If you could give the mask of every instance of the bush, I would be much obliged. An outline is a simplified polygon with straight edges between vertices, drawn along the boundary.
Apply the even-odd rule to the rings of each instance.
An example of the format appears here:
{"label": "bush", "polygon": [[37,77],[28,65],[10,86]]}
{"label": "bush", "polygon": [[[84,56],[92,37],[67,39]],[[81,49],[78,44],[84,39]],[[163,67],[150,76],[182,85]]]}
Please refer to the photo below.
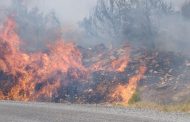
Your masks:
{"label": "bush", "polygon": [[135,92],[132,97],[129,101],[128,105],[129,104],[133,104],[138,102],[141,101],[140,96],[138,92]]}
{"label": "bush", "polygon": [[154,48],[155,44],[154,40],[156,37],[159,31],[155,23],[161,16],[167,16],[172,14],[173,12],[172,6],[168,4],[163,0],[98,0],[97,4],[92,13],[82,21],[81,25],[85,30],[88,36],[92,38],[97,38],[97,40],[100,40],[108,42],[108,41],[112,43],[113,45],[117,45],[122,43],[127,41],[128,42],[137,44],[136,43],[141,45],[142,44],[147,47]]}

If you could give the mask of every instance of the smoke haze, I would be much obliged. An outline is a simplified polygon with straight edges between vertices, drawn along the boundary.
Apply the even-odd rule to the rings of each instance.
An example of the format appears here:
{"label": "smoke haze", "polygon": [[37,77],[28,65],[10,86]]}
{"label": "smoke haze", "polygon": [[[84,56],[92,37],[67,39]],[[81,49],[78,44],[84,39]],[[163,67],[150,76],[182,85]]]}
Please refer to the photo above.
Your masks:
{"label": "smoke haze", "polygon": [[78,1],[74,0],[40,0],[29,0],[31,1],[26,1],[26,3],[28,6],[33,7],[37,6],[41,11],[46,13],[52,10],[54,11],[59,18],[61,22],[65,23],[74,24],[78,23],[80,21],[86,16],[88,15],[91,10],[96,4],[96,1],[98,0],[82,0]]}
{"label": "smoke haze", "polygon": [[[87,44],[91,43],[94,44],[95,42],[100,43],[101,43],[100,39],[99,41],[95,40],[94,42],[88,38],[86,39],[83,34],[79,28],[76,28],[79,22],[80,22],[84,19],[82,18],[88,17],[93,11],[93,9],[96,5],[97,0],[82,0],[78,1],[74,0],[53,0],[55,1],[47,0],[22,0],[26,6],[31,9],[31,8],[36,7],[43,13],[48,13],[52,11],[54,11],[60,22],[63,29],[63,34],[67,41],[68,40],[72,40],[78,43],[79,44]],[[180,14],[180,16],[178,15],[165,16],[159,19],[161,21],[158,21],[156,25],[159,30],[159,36],[156,37],[156,41],[158,45],[162,45],[161,46],[157,46],[162,49],[164,49],[163,48],[168,50],[171,51],[175,50],[176,51],[188,50],[189,40],[190,38],[188,33],[190,32],[190,22]],[[171,2],[172,6],[174,7],[176,11],[180,11],[182,6],[186,0],[165,0],[169,3]],[[2,1],[0,2],[0,6],[3,8],[9,7],[10,3],[11,5],[11,0],[6,0],[8,1]],[[185,47],[179,46],[179,45],[179,44],[184,46]],[[117,44],[117,42],[119,40],[115,40]],[[103,40],[106,41],[108,40]],[[164,47],[163,45],[164,42]]]}
{"label": "smoke haze", "polygon": [[[28,6],[33,7],[37,6],[42,12],[48,12],[52,10],[54,10],[57,15],[59,16],[60,20],[64,21],[65,22],[69,22],[76,23],[80,21],[86,16],[88,16],[88,15],[93,8],[94,7],[95,7],[97,0],[82,0],[78,1],[74,0],[52,0],[54,1],[48,0],[23,0]],[[165,1],[170,2],[178,9],[182,6],[185,1],[188,1],[186,0],[167,0]],[[9,6],[11,2],[11,0],[8,0],[4,1],[0,1],[0,7],[2,8],[6,6]]]}
{"label": "smoke haze", "polygon": [[[189,55],[190,49],[190,2],[184,4],[185,0],[88,0],[10,0],[0,2],[0,6],[2,10],[0,14],[0,23],[3,27],[0,27],[0,100],[42,101],[80,103],[123,103],[127,105],[136,93],[139,86],[144,84],[145,96],[146,100],[152,99],[161,103],[168,103],[178,101],[182,99],[174,100],[175,95],[184,96],[189,99],[189,89],[190,58],[180,52]],[[155,95],[155,93],[150,91],[150,89],[165,91],[159,95]],[[181,94],[184,89],[188,91],[183,95]]]}

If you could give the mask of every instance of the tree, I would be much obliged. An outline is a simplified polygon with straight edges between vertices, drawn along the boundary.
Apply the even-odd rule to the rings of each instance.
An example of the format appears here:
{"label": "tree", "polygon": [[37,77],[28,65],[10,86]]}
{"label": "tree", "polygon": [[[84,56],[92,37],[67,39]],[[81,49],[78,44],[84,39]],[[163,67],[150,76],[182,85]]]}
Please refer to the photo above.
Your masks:
{"label": "tree", "polygon": [[99,0],[92,14],[88,17],[84,19],[81,25],[83,26],[86,31],[88,35],[88,36],[107,41],[111,40],[111,43],[116,44],[118,44],[118,42],[122,42],[127,40],[131,42],[132,43],[140,43],[148,47],[154,47],[154,38],[156,35],[157,31],[154,25],[154,20],[160,16],[171,14],[173,11],[170,5],[169,5],[162,0]]}
{"label": "tree", "polygon": [[53,41],[55,41],[61,37],[61,26],[59,21],[54,12],[51,12],[45,15],[46,14],[41,13],[37,7],[33,8],[30,10],[26,7],[23,0],[13,0],[12,4],[9,9],[8,7],[9,15],[11,15],[13,17],[16,22],[17,26],[17,31],[20,37],[23,41],[23,43],[22,48],[27,51],[34,51],[44,49],[47,45],[47,43],[49,43]]}
{"label": "tree", "polygon": [[189,2],[185,2],[183,6],[182,7],[181,12],[182,10],[182,14],[185,18],[190,19],[190,0]]}

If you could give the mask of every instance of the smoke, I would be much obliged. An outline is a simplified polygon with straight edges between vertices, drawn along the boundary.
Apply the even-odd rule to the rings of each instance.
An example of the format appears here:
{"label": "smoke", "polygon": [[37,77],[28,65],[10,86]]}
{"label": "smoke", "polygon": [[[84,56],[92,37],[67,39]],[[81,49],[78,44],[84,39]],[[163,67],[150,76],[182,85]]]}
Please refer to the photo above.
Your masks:
{"label": "smoke", "polygon": [[154,38],[156,38],[156,42],[155,40],[157,47],[161,50],[163,50],[175,52],[180,52],[188,55],[189,56],[190,56],[188,53],[190,50],[190,34],[189,36],[190,30],[190,23],[189,14],[183,14],[185,13],[189,13],[188,9],[184,9],[184,7],[190,8],[190,2],[183,0],[185,1],[175,1],[174,4],[181,8],[179,9],[173,14],[165,16],[163,16],[156,20],[154,20],[156,24],[156,28],[158,29],[158,35]]}
{"label": "smoke", "polygon": [[[5,77],[1,79],[0,99],[27,100],[59,101],[63,100],[74,101],[82,101],[93,102],[97,101],[114,102],[120,97],[122,98],[121,102],[127,103],[135,92],[137,88],[138,81],[142,79],[146,71],[148,72],[149,68],[156,71],[164,68],[164,71],[161,70],[161,74],[170,74],[174,70],[168,71],[175,63],[170,67],[168,63],[167,55],[160,56],[155,54],[156,57],[152,56],[156,52],[152,52],[151,56],[144,59],[144,52],[133,55],[134,59],[130,57],[130,52],[131,47],[122,45],[122,42],[127,42],[132,41],[139,46],[146,45],[148,49],[157,49],[167,51],[188,53],[190,50],[190,38],[189,34],[190,30],[190,18],[189,14],[190,4],[185,4],[178,1],[172,1],[171,6],[167,4],[156,2],[159,0],[146,0],[148,3],[142,1],[137,4],[132,0],[128,4],[123,4],[124,0],[117,0],[119,7],[114,4],[114,0],[106,1],[105,4],[100,0],[98,6],[94,9],[95,13],[88,15],[95,3],[85,0],[77,2],[73,0],[68,1],[62,0],[48,1],[38,0],[31,1],[21,0],[12,0],[11,4],[2,2],[5,6],[5,13],[1,14],[2,20],[9,16],[10,18],[4,31],[0,32],[0,57],[0,75]],[[122,48],[109,50],[103,45],[99,45],[89,49],[78,47],[72,43],[64,43],[62,38],[74,41],[79,45],[85,46],[90,45],[94,45],[98,43],[113,44],[123,46]],[[76,27],[77,23],[86,16],[87,16],[80,25],[85,26],[86,31],[82,31],[81,26]],[[137,52],[131,50],[131,55]],[[176,55],[172,55],[172,62]],[[3,83],[9,80],[8,85]],[[122,7],[127,7],[121,12]],[[149,62],[151,62],[150,66],[146,67]],[[150,71],[151,76],[154,71]],[[162,77],[155,73],[159,78]],[[48,44],[48,48],[44,48]]]}
{"label": "smoke", "polygon": [[[116,24],[116,30],[117,34],[111,30],[111,26],[106,26],[106,30],[109,34],[107,35],[99,30],[95,30],[107,37],[105,39],[101,39],[96,35],[92,37],[87,36],[92,28],[87,28],[86,31],[81,30],[84,29],[77,25],[86,17],[87,18],[92,14],[92,10],[96,5],[97,0],[83,0],[79,1],[73,0],[57,0],[53,1],[47,0],[34,0],[30,1],[26,0],[21,0],[27,8],[28,14],[19,18],[28,21],[27,17],[33,19],[28,23],[40,23],[41,18],[34,19],[35,16],[31,16],[31,12],[35,10],[37,7],[39,16],[42,15],[44,16],[44,21],[46,20],[52,11],[53,11],[55,17],[59,24],[57,24],[55,28],[54,25],[45,31],[43,29],[39,30],[45,32],[40,34],[41,38],[38,36],[37,42],[33,40],[29,45],[34,45],[29,48],[33,51],[33,46],[39,46],[39,40],[46,40],[50,38],[49,36],[46,38],[43,36],[49,35],[54,38],[51,38],[51,40],[55,40],[54,36],[58,36],[58,35],[47,33],[53,28],[61,31],[61,35],[64,39],[69,41],[71,40],[75,42],[79,45],[87,46],[96,44],[100,43],[104,43],[108,45],[112,43],[115,45],[119,44],[123,41],[129,40],[133,40],[141,41],[141,37],[148,35],[139,35],[139,31],[143,31],[136,28],[134,33],[129,30],[121,31],[122,35],[116,35],[120,33],[120,27],[123,27],[123,24]],[[180,52],[188,52],[190,43],[190,37],[188,33],[190,32],[190,20],[182,14],[181,10],[185,3],[187,3],[187,0],[166,0],[167,3],[171,5],[175,12],[174,14],[167,15],[163,15],[152,18],[153,24],[154,22],[154,27],[158,33],[153,39],[154,39],[157,48],[161,50]],[[9,0],[5,1],[1,1],[0,4],[4,11],[0,12],[0,21],[4,20],[7,13],[10,9],[13,9],[11,3],[14,1],[20,1],[18,0]],[[28,26],[32,28],[25,28],[26,23],[20,21],[21,28],[19,28],[20,32],[19,34],[24,35],[23,39],[31,41],[31,37],[35,37],[35,34],[30,36],[31,32],[27,31],[28,29],[35,28],[35,26]],[[135,21],[142,20],[142,15],[132,15],[134,16],[138,16]],[[126,37],[126,32],[129,33],[133,33],[129,39],[127,35]],[[89,24],[85,21],[83,21],[83,24]],[[109,36],[110,33],[117,36]],[[45,43],[40,43],[40,45],[45,45]],[[100,23],[91,23],[95,25]],[[39,28],[32,30],[37,31]],[[146,42],[151,45],[149,41]],[[121,41],[118,40],[122,37]],[[136,14],[135,12],[130,14]],[[134,24],[133,26],[139,26]],[[106,24],[110,22],[108,22],[108,20]],[[37,43],[33,44],[32,43]]]}
{"label": "smoke", "polygon": [[164,50],[170,51],[181,52],[185,53],[190,51],[190,34],[189,36],[190,30],[190,21],[187,19],[179,15],[172,15],[170,16],[166,16],[160,19],[159,23],[157,26],[158,30],[159,28],[159,33],[156,38],[156,41],[159,49]]}
{"label": "smoke", "polygon": [[111,43],[114,45],[121,45],[127,41],[133,45],[142,47],[143,44],[146,48],[157,49],[161,51],[167,51],[178,52],[187,54],[190,50],[190,16],[189,12],[190,8],[190,1],[184,0],[178,1],[180,0],[151,0],[143,1],[139,0],[135,1],[124,1],[118,0],[114,1],[110,0],[99,0],[97,5],[94,11],[90,16],[85,18],[82,23],[82,27],[84,27],[89,38],[91,38],[91,42],[94,39],[96,42],[108,44]]}
{"label": "smoke", "polygon": [[56,14],[57,16],[63,24],[75,24],[75,25],[80,21],[86,16],[88,15],[90,10],[96,5],[96,1],[98,0],[82,0],[78,1],[74,0],[53,0],[55,1],[49,0],[33,0],[27,1],[25,0],[26,3],[28,7],[38,7],[42,12],[47,13],[53,10]]}
{"label": "smoke", "polygon": [[[78,26],[78,22],[82,20],[85,16],[88,16],[90,10],[95,6],[96,2],[96,0],[83,0],[79,1],[71,0],[57,0],[53,1],[49,0],[8,0],[6,1],[0,1],[0,5],[1,9],[0,14],[0,27],[2,27],[8,16],[15,16],[12,18],[16,19],[17,26],[17,30],[21,38],[25,42],[29,45],[31,45],[28,50],[34,50],[37,48],[43,48],[45,47],[41,45],[47,45],[44,43],[40,43],[45,40],[49,41],[56,40],[55,36],[62,36],[67,40],[71,40],[79,44],[83,44],[78,40],[83,40],[82,37],[83,35],[81,31]],[[58,34],[59,33],[54,31],[56,30],[61,32]],[[57,22],[52,23],[52,20]],[[44,37],[47,36],[47,38]]]}
{"label": "smoke", "polygon": [[186,1],[189,1],[187,0],[165,0],[168,2],[172,3],[176,10],[180,10],[183,5]]}
{"label": "smoke", "polygon": [[185,13],[189,13],[189,11],[190,9],[184,9],[184,7],[190,8],[190,1],[184,0],[179,1],[177,0],[173,0],[172,2],[172,6],[174,10],[174,13],[168,15],[164,15],[164,14],[158,18],[153,18],[152,22],[153,20],[155,24],[154,26],[158,32],[158,34],[154,37],[155,39],[155,44],[158,49],[163,51],[164,50],[166,51],[179,52],[187,55],[190,56],[188,53],[190,50],[190,34],[189,36],[190,30],[190,23],[189,14],[183,14]]}

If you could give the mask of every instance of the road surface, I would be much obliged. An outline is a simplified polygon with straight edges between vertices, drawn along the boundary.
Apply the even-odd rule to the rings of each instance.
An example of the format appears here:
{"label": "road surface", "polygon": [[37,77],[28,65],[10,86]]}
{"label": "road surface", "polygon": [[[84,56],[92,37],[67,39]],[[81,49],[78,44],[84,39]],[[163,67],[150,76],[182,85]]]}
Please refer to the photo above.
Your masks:
{"label": "road surface", "polygon": [[97,105],[99,106],[93,105],[78,105],[64,104],[42,103],[25,103],[19,102],[1,101],[0,104],[0,122],[190,122],[190,114],[170,113],[157,112],[153,111],[143,110],[130,109],[114,107]]}

